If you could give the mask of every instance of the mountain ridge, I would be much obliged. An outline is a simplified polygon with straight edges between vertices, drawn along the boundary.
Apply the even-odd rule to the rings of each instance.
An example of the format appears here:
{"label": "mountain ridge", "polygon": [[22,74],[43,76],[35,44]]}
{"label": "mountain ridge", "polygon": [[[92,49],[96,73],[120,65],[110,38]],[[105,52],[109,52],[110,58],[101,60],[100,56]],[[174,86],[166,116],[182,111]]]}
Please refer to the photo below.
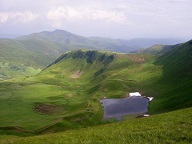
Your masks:
{"label": "mountain ridge", "polygon": [[[166,39],[143,39],[145,38],[127,40],[115,39],[96,37],[85,37],[71,33],[67,31],[63,30],[57,30],[52,31],[45,31],[31,34],[13,39],[0,39],[1,47],[0,45],[0,50],[3,57],[7,57],[7,61],[5,61],[9,63],[9,66],[2,64],[0,71],[0,79],[11,78],[17,76],[27,75],[31,75],[30,72],[25,72],[31,69],[37,68],[44,69],[60,56],[63,52],[72,51],[77,49],[92,50],[100,50],[116,52],[127,53],[142,48],[147,47],[155,43],[161,43],[169,41],[172,43],[175,40]],[[13,60],[14,56],[17,60]],[[21,66],[23,62],[25,66]],[[23,52],[19,52],[19,50]],[[16,54],[13,56],[12,54]],[[21,62],[17,61],[20,60]],[[181,42],[177,40],[176,41]]]}
{"label": "mountain ridge", "polygon": [[[70,32],[64,30],[60,30],[58,29],[51,32],[47,31],[39,32],[41,33],[36,33],[24,36],[17,38],[19,40],[33,39],[48,40],[61,43],[66,45],[79,46],[90,49],[89,48],[91,47],[97,50],[107,50],[119,52],[125,52],[127,53],[134,50],[142,48],[146,48],[151,46],[154,44],[175,44],[180,43],[183,41],[178,39],[162,38],[138,38],[126,40],[124,39],[116,39],[97,37],[86,37],[74,34]],[[78,47],[74,48],[77,49],[77,48]]]}

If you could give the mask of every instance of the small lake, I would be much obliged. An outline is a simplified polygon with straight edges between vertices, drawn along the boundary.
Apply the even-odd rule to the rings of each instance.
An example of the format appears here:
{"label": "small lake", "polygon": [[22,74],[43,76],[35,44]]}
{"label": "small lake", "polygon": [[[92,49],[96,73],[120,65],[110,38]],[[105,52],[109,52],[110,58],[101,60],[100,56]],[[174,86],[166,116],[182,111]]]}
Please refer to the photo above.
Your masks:
{"label": "small lake", "polygon": [[122,120],[122,117],[128,115],[133,114],[137,114],[139,115],[144,114],[148,111],[148,107],[149,101],[146,97],[126,97],[128,98],[114,99],[105,99],[101,100],[102,104],[104,108],[104,118],[106,119],[110,119],[115,118],[120,121]]}

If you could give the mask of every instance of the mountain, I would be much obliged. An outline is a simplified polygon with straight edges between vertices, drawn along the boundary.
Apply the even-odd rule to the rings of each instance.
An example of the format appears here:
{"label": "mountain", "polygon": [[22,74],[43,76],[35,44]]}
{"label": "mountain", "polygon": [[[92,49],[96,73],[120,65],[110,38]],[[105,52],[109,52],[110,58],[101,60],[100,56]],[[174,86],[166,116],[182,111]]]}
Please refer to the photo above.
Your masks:
{"label": "mountain", "polygon": [[22,34],[6,34],[0,33],[0,38],[14,39],[18,37],[22,36]]}
{"label": "mountain", "polygon": [[59,57],[62,53],[78,49],[100,50],[104,50],[124,53],[128,53],[134,50],[150,46],[157,43],[166,44],[174,44],[180,42],[180,40],[166,39],[135,39],[127,40],[113,39],[97,37],[85,37],[81,36],[62,30],[57,30],[50,32],[46,31],[38,33],[35,33],[28,35],[16,38],[17,39],[0,39],[0,44],[1,59],[3,59],[0,64],[1,69],[0,70],[0,80],[7,79],[15,77],[24,76],[29,76],[39,72],[42,68],[43,69]]}
{"label": "mountain", "polygon": [[46,31],[38,33],[31,34],[26,36],[23,36],[16,39],[19,40],[29,40],[34,39],[32,40],[50,41],[59,44],[64,53],[64,51],[67,51],[77,49],[85,49],[104,50],[118,52],[128,53],[134,50],[136,50],[142,48],[146,48],[151,46],[155,44],[176,44],[181,42],[183,40],[175,39],[167,39],[141,38],[133,39],[129,40],[113,39],[97,37],[85,37],[81,36],[62,30],[56,30],[52,32],[50,32]]}
{"label": "mountain", "polygon": [[[103,109],[100,102],[104,97],[109,98],[124,98],[131,92],[137,91],[146,96],[151,96],[155,99],[149,104],[149,114],[152,115],[190,107],[192,106],[192,101],[190,93],[192,92],[191,86],[192,86],[191,60],[192,41],[177,46],[162,55],[140,54],[124,54],[102,51],[78,50],[65,53],[40,73],[34,76],[0,82],[0,114],[1,112],[0,127],[1,133],[18,130],[21,132],[25,132],[30,134],[49,133],[103,124],[111,122],[103,121]],[[136,116],[130,116],[131,120]]]}

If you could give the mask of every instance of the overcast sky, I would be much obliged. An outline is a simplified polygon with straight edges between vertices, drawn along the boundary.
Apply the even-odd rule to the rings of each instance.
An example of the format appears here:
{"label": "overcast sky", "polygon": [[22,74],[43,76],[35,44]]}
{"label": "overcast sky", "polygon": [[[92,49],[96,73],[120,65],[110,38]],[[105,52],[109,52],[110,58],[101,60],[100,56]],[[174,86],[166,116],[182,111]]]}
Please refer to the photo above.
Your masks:
{"label": "overcast sky", "polygon": [[0,34],[26,34],[43,31],[52,31],[56,29],[62,29],[77,34],[85,36],[96,36],[127,39],[140,37],[147,38],[151,37],[160,38],[176,37],[179,38],[192,38],[192,0],[0,0]]}

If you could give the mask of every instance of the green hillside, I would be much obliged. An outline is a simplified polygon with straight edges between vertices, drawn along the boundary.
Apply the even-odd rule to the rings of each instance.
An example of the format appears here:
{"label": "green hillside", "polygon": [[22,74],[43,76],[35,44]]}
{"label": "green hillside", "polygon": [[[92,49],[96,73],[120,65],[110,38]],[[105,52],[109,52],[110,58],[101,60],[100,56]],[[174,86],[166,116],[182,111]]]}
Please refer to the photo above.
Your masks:
{"label": "green hillside", "polygon": [[192,80],[192,58],[191,60],[192,52],[192,40],[189,41],[183,44],[177,46],[172,50],[159,57],[156,62],[156,64],[161,65],[163,65],[164,75],[164,79],[169,78],[173,81],[177,81],[175,82],[181,81],[185,81]]}
{"label": "green hillside", "polygon": [[177,46],[180,44],[174,45],[167,45],[158,44],[154,45],[148,48],[142,49],[137,50],[130,53],[144,53],[149,54],[160,55],[165,53]]}
{"label": "green hillside", "polygon": [[0,39],[0,80],[3,79],[11,78],[21,76],[25,76],[35,74],[41,71],[39,70],[43,68],[47,65],[53,60],[55,59],[51,58],[50,58],[41,53],[40,53],[26,49],[26,47],[17,41],[16,40],[6,39]]}
{"label": "green hillside", "polygon": [[104,144],[108,143],[109,144],[125,144],[130,143],[128,144],[158,143],[167,143],[171,144],[178,143],[191,143],[192,139],[192,132],[191,134],[192,124],[191,118],[192,116],[192,108],[184,109],[177,111],[167,113],[139,119],[118,123],[110,124],[95,127],[85,128],[87,129],[72,130],[60,133],[50,134],[30,137],[24,138],[13,136],[0,136],[0,144],[32,144],[36,143],[41,144],[48,143],[46,144],[51,144],[55,143],[60,144],[66,144],[70,143],[75,144],[90,144],[95,143]]}
{"label": "green hillside", "polygon": [[[91,51],[86,51],[78,50],[66,53],[61,56],[52,64],[37,75],[32,77],[8,80],[6,81],[0,82],[0,112],[1,116],[0,123],[1,130],[0,133],[26,135],[26,134],[43,133],[51,133],[70,129],[74,129],[102,124],[110,122],[103,121],[103,110],[100,101],[103,97],[114,98],[127,97],[129,92],[138,91],[143,95],[155,97],[149,106],[149,114],[156,114],[175,110],[192,106],[192,102],[190,94],[192,92],[191,87],[191,67],[190,52],[192,48],[190,41],[173,49],[159,57],[147,54],[123,54],[107,52]],[[180,67],[172,64],[179,63]],[[178,72],[182,75],[178,77],[177,72]]]}
{"label": "green hillside", "polygon": [[[0,111],[1,115],[0,127],[12,126],[12,130],[17,126],[22,129],[29,130],[32,132],[45,132],[49,131],[52,132],[69,129],[83,127],[105,123],[102,119],[103,115],[102,107],[99,101],[104,97],[126,97],[127,93],[134,90],[135,82],[128,78],[124,79],[124,75],[130,71],[133,71],[131,67],[135,67],[137,70],[137,66],[141,67],[143,62],[150,62],[153,58],[153,56],[147,55],[133,55],[117,54],[105,52],[89,51],[74,51],[63,55],[52,65],[34,77],[22,79],[14,79],[10,81],[4,81],[0,83],[1,91]],[[14,118],[10,116],[15,115]]]}

